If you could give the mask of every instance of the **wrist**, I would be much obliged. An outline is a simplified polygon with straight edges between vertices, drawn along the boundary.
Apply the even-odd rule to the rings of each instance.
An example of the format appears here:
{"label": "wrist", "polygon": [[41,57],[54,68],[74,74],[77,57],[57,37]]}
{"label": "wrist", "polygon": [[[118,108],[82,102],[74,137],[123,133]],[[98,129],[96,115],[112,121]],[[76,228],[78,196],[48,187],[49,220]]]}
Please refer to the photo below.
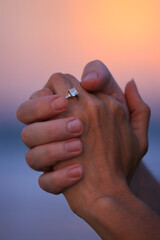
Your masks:
{"label": "wrist", "polygon": [[[110,193],[106,195],[96,199],[93,204],[92,203],[89,210],[90,212],[89,216],[86,220],[89,224],[98,234],[103,240],[113,239],[117,239],[115,235],[116,233],[115,228],[116,230],[116,224],[118,224],[122,221],[123,223],[123,215],[119,214],[131,200],[134,197],[126,183],[122,183],[118,186],[116,186],[116,189]],[[117,214],[118,218],[114,218]],[[117,231],[118,233],[118,228]]]}
{"label": "wrist", "polygon": [[140,200],[135,197],[127,186],[124,190],[123,194],[116,194],[104,197],[99,199],[95,205],[92,212],[92,222],[89,223],[91,226],[99,235],[103,240],[115,240],[119,239],[128,240],[135,240],[135,239],[139,240],[146,239],[144,240],[155,239],[159,239],[160,229],[160,224],[159,217],[155,213],[151,211],[152,210]]}
{"label": "wrist", "polygon": [[133,195],[128,186],[126,182],[120,182],[119,184],[115,186],[115,188],[110,191],[105,195],[103,195],[98,198],[94,201],[94,204],[91,204],[92,211],[91,212],[93,213],[93,217],[99,217],[100,214],[98,214],[100,210],[106,209],[104,210],[110,209],[110,206],[114,205],[116,203],[125,201],[129,201]]}

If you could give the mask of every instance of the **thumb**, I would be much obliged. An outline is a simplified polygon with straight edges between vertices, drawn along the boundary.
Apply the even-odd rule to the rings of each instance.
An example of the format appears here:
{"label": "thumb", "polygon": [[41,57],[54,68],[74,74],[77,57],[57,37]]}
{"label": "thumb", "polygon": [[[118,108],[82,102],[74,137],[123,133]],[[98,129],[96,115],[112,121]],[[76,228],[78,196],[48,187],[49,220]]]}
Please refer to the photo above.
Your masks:
{"label": "thumb", "polygon": [[124,95],[122,91],[115,80],[114,79],[111,74],[107,67],[100,61],[98,60],[97,60],[89,62],[85,67],[81,78],[81,86],[86,90],[92,92],[103,92],[103,93],[113,97],[115,99],[122,103],[126,102],[125,101]]}
{"label": "thumb", "polygon": [[147,104],[143,102],[142,98],[140,96],[134,80],[131,80],[126,86],[125,93],[126,99],[130,112],[130,122],[133,130],[138,140],[142,155],[142,156],[147,152],[148,146],[148,129],[150,117],[150,109]]}

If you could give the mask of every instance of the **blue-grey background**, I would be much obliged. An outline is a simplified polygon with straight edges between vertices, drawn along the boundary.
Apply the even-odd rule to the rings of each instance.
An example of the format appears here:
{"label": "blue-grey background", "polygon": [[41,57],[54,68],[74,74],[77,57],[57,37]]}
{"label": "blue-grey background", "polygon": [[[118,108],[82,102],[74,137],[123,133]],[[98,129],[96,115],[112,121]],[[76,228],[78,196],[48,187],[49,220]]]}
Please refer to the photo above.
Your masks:
{"label": "blue-grey background", "polygon": [[82,239],[99,239],[90,227],[79,218],[72,213],[67,204],[63,196],[64,195],[54,196],[44,192],[39,188],[37,179],[40,174],[35,172],[26,165],[24,157],[26,149],[20,139],[20,133],[22,126],[12,119],[10,121],[4,123],[0,122],[1,127],[0,132],[1,139],[0,144],[1,161],[0,174],[0,240],[30,240],[34,239],[41,240],[62,239],[66,240],[75,239],[79,240]]}
{"label": "blue-grey background", "polygon": [[[37,179],[40,173],[35,172],[27,166],[24,156],[27,149],[23,144],[20,138],[20,134],[23,124],[18,123],[15,117],[15,111],[11,112],[6,115],[8,115],[6,120],[1,114],[0,127],[0,154],[1,158],[0,177],[0,239],[5,240],[30,240],[35,239],[42,240],[44,239],[49,240],[53,239],[68,240],[76,240],[87,239],[98,240],[99,238],[95,232],[85,223],[78,217],[73,214],[69,208],[63,196],[64,195],[55,196],[44,192],[39,188]],[[144,160],[154,175],[156,176],[157,180],[160,180],[160,163],[159,159],[160,153],[160,129],[159,120],[153,116],[151,120],[151,124],[149,133],[150,147],[148,152]]]}
{"label": "blue-grey background", "polygon": [[126,83],[134,76],[141,94],[144,99],[150,106],[152,110],[152,116],[149,134],[150,144],[149,152],[145,157],[145,162],[159,181],[160,179],[160,95],[160,29],[159,25],[160,19],[160,1],[156,0],[121,0],[117,1],[109,0],[0,0],[0,240],[95,240],[99,239],[95,232],[85,223],[71,212],[62,195],[56,196],[43,192],[39,187],[37,181],[39,174],[30,169],[25,162],[24,158],[26,149],[20,139],[20,133],[23,125],[16,121],[16,110],[19,104],[26,100],[32,92],[43,87],[51,74],[55,72],[69,72],[79,79],[86,63],[95,59],[101,59],[107,66],[123,90]]}

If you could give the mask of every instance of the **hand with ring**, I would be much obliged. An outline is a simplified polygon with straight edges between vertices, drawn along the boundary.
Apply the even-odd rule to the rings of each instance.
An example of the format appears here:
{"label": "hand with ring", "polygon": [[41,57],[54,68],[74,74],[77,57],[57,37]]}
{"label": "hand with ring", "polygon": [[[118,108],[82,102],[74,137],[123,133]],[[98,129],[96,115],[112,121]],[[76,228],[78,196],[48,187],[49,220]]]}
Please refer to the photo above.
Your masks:
{"label": "hand with ring", "polygon": [[[25,127],[22,133],[22,138],[25,144],[30,147],[26,157],[28,164],[36,170],[40,170],[45,172],[39,179],[40,185],[43,189],[49,192],[56,193],[63,191],[70,206],[73,211],[84,219],[94,228],[94,219],[97,205],[105,199],[109,199],[114,196],[118,196],[126,192],[127,184],[130,180],[140,160],[147,150],[147,132],[149,117],[149,109],[143,102],[139,96],[134,83],[130,82],[126,88],[126,95],[127,105],[122,92],[105,66],[98,61],[87,65],[81,85],[73,76],[66,74],[54,74],[50,79],[43,90],[39,91],[31,96],[32,99],[21,105],[17,113],[18,119],[29,125]],[[68,89],[75,88],[79,94],[77,97],[70,97],[67,102],[66,97]],[[56,108],[55,100],[60,97],[63,108]],[[99,75],[94,72],[92,67],[93,63],[99,70]],[[60,184],[60,180],[64,178],[66,185]],[[83,179],[70,188],[66,188],[81,179]],[[130,116],[128,117],[127,103],[130,109]],[[84,88],[92,93],[86,92]],[[99,233],[98,228],[94,229]],[[94,81],[97,85],[93,86]],[[54,165],[54,171],[51,170]],[[90,75],[90,78],[86,78]]]}
{"label": "hand with ring", "polygon": [[[54,119],[56,116],[62,116],[63,112],[67,111],[68,105],[68,101],[63,97],[67,95],[67,90],[61,95],[53,95],[52,88],[52,84],[51,84],[31,95],[30,99],[21,105],[17,111],[17,116],[19,120],[27,125],[22,132],[22,138],[24,142],[30,149],[26,154],[26,159],[30,167],[38,171],[48,171],[58,162],[67,160],[80,154],[83,150],[83,145],[78,137],[82,134],[83,129],[83,125],[81,121],[75,117]],[[102,92],[110,96],[119,102],[124,108],[127,113],[128,110],[126,101],[123,93],[104,64],[99,61],[92,61],[86,65],[83,72],[81,86],[87,91],[95,93]],[[75,165],[52,172],[52,185],[53,193],[57,194],[78,181],[83,177],[83,169],[81,165]],[[134,88],[130,82],[126,89],[126,94],[129,100],[128,104],[132,112],[140,112],[139,108],[145,111],[143,112],[147,112],[147,107],[142,103],[134,106],[134,94],[130,95],[130,91],[133,92]],[[131,119],[132,122],[140,131],[143,124],[143,116],[145,113],[141,115],[132,114]],[[53,77],[56,78],[62,76],[67,78],[71,76],[61,74],[54,74],[49,81],[50,83]]]}

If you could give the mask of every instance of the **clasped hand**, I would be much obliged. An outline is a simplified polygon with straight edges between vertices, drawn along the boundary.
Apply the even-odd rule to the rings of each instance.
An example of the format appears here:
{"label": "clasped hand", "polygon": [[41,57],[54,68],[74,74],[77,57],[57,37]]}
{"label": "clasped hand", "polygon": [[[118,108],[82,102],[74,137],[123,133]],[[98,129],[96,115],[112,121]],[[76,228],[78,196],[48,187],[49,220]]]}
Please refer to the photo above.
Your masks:
{"label": "clasped hand", "polygon": [[[115,197],[124,194],[130,180],[139,162],[145,153],[148,145],[147,132],[149,117],[149,109],[140,97],[133,81],[128,83],[124,96],[122,92],[106,67],[99,61],[95,61],[90,63],[85,67],[81,83],[71,75],[67,74],[54,73],[43,89],[33,94],[30,99],[21,105],[17,112],[18,119],[27,125],[22,132],[22,141],[30,148],[26,154],[26,159],[29,166],[38,171],[44,172],[39,179],[40,187],[46,191],[56,194],[63,192],[72,210],[91,225],[91,216],[101,199]],[[79,93],[78,97],[66,99],[67,89],[75,87]]]}

